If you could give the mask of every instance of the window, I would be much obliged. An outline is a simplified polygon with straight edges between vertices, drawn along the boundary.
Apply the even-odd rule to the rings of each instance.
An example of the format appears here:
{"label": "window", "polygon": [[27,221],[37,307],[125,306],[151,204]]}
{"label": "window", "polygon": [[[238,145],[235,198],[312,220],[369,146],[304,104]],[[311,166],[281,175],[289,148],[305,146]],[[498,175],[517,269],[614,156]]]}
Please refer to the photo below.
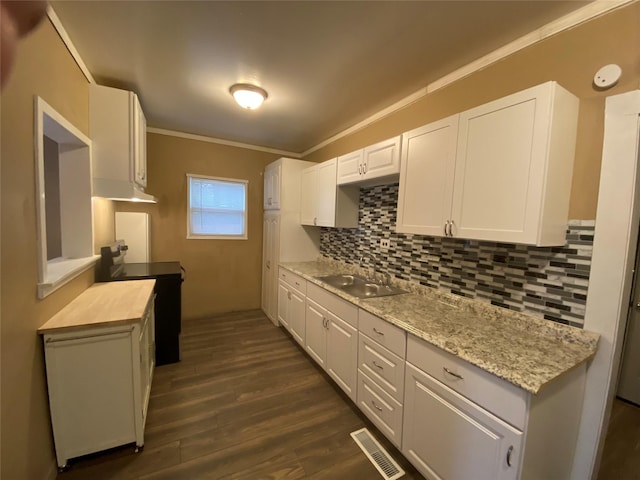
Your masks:
{"label": "window", "polygon": [[247,180],[241,180],[211,177],[188,174],[188,189],[187,238],[196,239],[247,239]]}
{"label": "window", "polygon": [[38,297],[43,298],[94,265],[98,257],[93,255],[93,219],[91,193],[91,174],[90,155],[91,141],[40,97],[35,98],[35,156],[37,184],[38,248]]}

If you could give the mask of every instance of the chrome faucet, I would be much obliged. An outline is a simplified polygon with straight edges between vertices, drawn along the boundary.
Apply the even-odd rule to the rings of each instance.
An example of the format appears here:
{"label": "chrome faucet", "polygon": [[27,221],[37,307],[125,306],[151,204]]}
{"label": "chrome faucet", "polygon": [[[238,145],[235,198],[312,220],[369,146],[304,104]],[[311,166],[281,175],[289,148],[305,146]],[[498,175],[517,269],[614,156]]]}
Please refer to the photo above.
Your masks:
{"label": "chrome faucet", "polygon": [[376,268],[377,260],[376,258],[373,254],[366,252],[364,253],[363,253],[359,260],[359,262],[358,266],[362,269],[362,265],[365,258],[366,257],[370,258],[372,262],[371,268],[372,272],[371,277],[374,282],[377,282],[376,273]]}

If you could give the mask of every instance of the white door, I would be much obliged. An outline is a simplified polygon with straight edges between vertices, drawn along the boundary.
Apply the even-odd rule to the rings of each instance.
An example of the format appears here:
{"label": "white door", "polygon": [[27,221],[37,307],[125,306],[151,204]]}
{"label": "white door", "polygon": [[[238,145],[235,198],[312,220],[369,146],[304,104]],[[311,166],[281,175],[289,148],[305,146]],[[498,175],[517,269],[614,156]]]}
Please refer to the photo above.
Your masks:
{"label": "white door", "polygon": [[464,238],[522,243],[536,243],[542,199],[550,124],[552,120],[550,116],[552,90],[549,84],[544,84],[461,113],[460,117],[455,170],[452,212],[453,235]]}
{"label": "white door", "polygon": [[453,181],[456,153],[459,115],[455,115],[406,133],[403,137],[396,232],[440,236],[445,236],[444,228],[451,215],[451,207],[453,191]]}
{"label": "white door", "polygon": [[305,344],[306,327],[305,322],[305,298],[298,293],[295,289],[290,289],[290,300],[288,313],[289,329],[294,339],[304,348]]}
{"label": "white door", "polygon": [[356,396],[357,390],[357,364],[358,342],[357,330],[353,327],[338,317],[327,311],[328,323],[326,357],[327,372],[355,403],[357,400]]}
{"label": "white door", "polygon": [[301,225],[315,225],[317,221],[317,192],[318,188],[317,181],[318,166],[314,166],[304,169],[301,173],[300,182],[301,180],[301,200],[300,204],[301,220]]}
{"label": "white door", "polygon": [[337,186],[336,182],[337,168],[337,159],[334,159],[323,162],[318,166],[317,189],[317,225],[331,227],[335,226],[336,208],[336,192]]}
{"label": "white door", "polygon": [[316,362],[325,369],[326,349],[326,324],[327,320],[326,311],[316,303],[307,298],[306,315],[306,328],[304,345],[305,349]]}
{"label": "white door", "polygon": [[427,478],[437,480],[517,480],[521,459],[522,433],[408,363],[406,369],[402,452]]}
{"label": "white door", "polygon": [[400,136],[369,146],[364,150],[363,171],[365,179],[369,179],[387,176],[397,174],[400,170],[400,149],[401,143]]}
{"label": "white door", "polygon": [[363,149],[338,157],[337,164],[337,185],[347,184],[359,181],[362,175]]}
{"label": "white door", "polygon": [[637,268],[640,268],[640,249],[639,247],[636,262],[636,272],[634,282],[631,309],[630,307],[627,323],[621,369],[617,394],[619,397],[640,406],[640,283],[638,279],[640,275]]}

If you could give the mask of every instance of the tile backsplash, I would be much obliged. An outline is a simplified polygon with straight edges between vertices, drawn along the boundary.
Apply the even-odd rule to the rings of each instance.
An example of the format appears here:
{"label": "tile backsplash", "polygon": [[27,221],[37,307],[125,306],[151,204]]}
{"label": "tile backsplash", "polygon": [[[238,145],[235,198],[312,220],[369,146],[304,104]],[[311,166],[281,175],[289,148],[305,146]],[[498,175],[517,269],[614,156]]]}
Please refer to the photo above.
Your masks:
{"label": "tile backsplash", "polygon": [[[578,327],[583,326],[592,250],[595,221],[575,220],[569,221],[566,246],[560,247],[544,247],[395,233],[398,184],[360,188],[359,227],[354,229],[321,228],[321,255],[357,265],[364,252],[372,254],[377,260],[376,271],[390,274],[399,278],[517,311]],[[380,247],[380,239],[388,239],[391,245],[387,250]],[[371,266],[372,259],[365,257],[363,265]]]}

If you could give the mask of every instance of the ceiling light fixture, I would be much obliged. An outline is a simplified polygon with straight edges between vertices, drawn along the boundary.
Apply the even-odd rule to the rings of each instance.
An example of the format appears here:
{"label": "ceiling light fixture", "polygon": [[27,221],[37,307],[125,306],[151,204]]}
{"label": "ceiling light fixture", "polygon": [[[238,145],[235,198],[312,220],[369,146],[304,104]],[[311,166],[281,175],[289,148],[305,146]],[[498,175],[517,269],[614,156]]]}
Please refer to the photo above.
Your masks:
{"label": "ceiling light fixture", "polygon": [[229,90],[235,100],[240,106],[246,109],[253,110],[259,108],[263,102],[268,96],[267,92],[263,88],[248,84],[233,84]]}

